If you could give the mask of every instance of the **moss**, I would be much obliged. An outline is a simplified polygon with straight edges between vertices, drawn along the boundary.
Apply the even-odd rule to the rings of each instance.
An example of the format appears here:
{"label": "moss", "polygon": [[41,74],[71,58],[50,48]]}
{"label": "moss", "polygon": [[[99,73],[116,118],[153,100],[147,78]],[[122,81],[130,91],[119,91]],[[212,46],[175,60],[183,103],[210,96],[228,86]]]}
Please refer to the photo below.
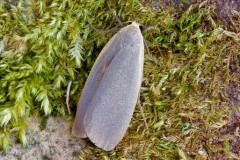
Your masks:
{"label": "moss", "polygon": [[[136,108],[131,124],[124,138],[112,152],[104,152],[92,145],[81,151],[81,158],[86,159],[96,158],[113,159],[204,159],[215,156],[219,151],[219,146],[211,143],[219,129],[227,124],[231,119],[230,111],[231,107],[226,90],[228,83],[233,80],[232,73],[229,68],[232,57],[236,58],[239,52],[239,34],[229,31],[216,20],[217,15],[213,6],[204,3],[191,5],[185,12],[175,12],[173,8],[167,7],[157,11],[145,4],[134,0],[127,1],[114,1],[108,2],[122,21],[135,21],[146,26],[158,24],[158,26],[144,35],[150,48],[151,52],[159,65],[150,59],[146,53],[144,68],[144,76],[141,93],[141,101],[149,127],[148,131],[145,126],[140,111]],[[0,86],[1,90],[0,97],[0,143],[3,150],[8,150],[10,146],[9,136],[13,133],[17,133],[21,142],[25,145],[27,144],[25,132],[27,124],[26,117],[34,115],[44,117],[50,115],[67,116],[65,101],[66,90],[68,82],[72,81],[70,106],[72,106],[71,110],[75,110],[83,85],[96,57],[106,43],[114,33],[103,34],[95,31],[89,26],[89,22],[97,28],[107,30],[117,25],[116,21],[107,8],[104,0],[100,1],[89,0],[80,2],[69,0],[60,1],[54,0],[50,1],[43,0],[36,2],[30,1],[26,2],[20,1],[15,4],[5,2],[0,4]],[[225,140],[222,147],[228,156],[232,156],[229,141]]]}

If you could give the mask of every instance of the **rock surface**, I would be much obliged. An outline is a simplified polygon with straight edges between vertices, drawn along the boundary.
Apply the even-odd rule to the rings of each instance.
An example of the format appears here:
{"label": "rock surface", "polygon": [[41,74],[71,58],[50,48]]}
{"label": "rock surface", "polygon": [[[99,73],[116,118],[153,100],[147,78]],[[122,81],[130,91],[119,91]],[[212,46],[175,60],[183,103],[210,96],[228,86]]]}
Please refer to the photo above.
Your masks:
{"label": "rock surface", "polygon": [[84,141],[72,137],[71,132],[71,128],[72,122],[62,118],[50,117],[47,121],[46,129],[41,130],[40,127],[41,121],[37,118],[29,118],[30,125],[27,132],[28,144],[25,148],[19,143],[13,142],[13,145],[7,153],[0,152],[0,159],[3,160],[75,160],[79,159],[80,150],[84,145]]}

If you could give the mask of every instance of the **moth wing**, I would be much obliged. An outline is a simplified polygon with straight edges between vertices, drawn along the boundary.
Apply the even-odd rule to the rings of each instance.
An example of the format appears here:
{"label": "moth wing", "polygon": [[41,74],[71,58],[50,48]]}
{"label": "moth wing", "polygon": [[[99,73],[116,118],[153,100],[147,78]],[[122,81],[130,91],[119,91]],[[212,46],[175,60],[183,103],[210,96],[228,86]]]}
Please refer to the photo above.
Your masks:
{"label": "moth wing", "polygon": [[86,111],[83,124],[87,135],[93,143],[97,146],[107,151],[113,149],[123,137],[129,125],[136,104],[140,89],[141,85],[143,70],[144,49],[143,38],[139,29],[137,31],[128,29],[125,26],[126,36],[123,42],[124,47],[116,55],[111,62],[108,67],[103,76],[93,97],[89,107]]}
{"label": "moth wing", "polygon": [[122,49],[121,42],[119,46],[119,41],[115,40],[120,38],[119,34],[122,32],[119,32],[115,34],[105,46],[99,55],[91,70],[83,90],[81,96],[77,109],[77,111],[73,125],[72,130],[72,134],[77,137],[83,138],[87,137],[83,124],[83,119],[87,109],[88,108],[94,94],[97,89],[100,82],[104,74],[107,69],[109,64],[117,52],[118,54],[121,49]]}

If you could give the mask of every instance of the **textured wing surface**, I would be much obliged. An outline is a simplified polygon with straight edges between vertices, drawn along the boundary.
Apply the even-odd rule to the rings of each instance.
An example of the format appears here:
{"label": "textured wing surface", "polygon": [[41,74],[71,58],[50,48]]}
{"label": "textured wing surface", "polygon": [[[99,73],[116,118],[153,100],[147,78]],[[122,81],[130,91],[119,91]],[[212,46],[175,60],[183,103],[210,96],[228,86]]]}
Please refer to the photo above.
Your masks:
{"label": "textured wing surface", "polygon": [[83,126],[83,120],[84,116],[94,94],[97,89],[100,82],[108,66],[113,58],[122,48],[121,43],[122,45],[121,40],[119,35],[120,31],[116,33],[106,45],[101,52],[93,66],[87,80],[82,93],[78,106],[77,111],[73,125],[72,130],[72,134],[77,137],[84,138],[87,136],[85,130]]}
{"label": "textured wing surface", "polygon": [[123,137],[129,125],[137,100],[141,85],[143,69],[144,49],[143,38],[139,29],[135,26],[130,25],[122,29],[122,33],[120,38],[123,45],[122,49],[116,54],[106,70],[91,101],[90,105],[85,113],[84,120],[83,124],[87,135],[93,143],[99,147],[105,150],[110,150],[114,148],[117,144]]}

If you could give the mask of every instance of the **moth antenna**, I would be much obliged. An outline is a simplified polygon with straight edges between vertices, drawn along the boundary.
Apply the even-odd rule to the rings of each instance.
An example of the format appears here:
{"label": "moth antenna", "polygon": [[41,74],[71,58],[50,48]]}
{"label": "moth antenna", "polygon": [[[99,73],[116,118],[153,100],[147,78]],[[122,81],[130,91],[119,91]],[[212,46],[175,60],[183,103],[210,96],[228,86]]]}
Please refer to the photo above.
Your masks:
{"label": "moth antenna", "polygon": [[147,27],[146,29],[142,30],[142,34],[143,34],[149,31],[150,30],[151,30],[158,26],[158,24],[155,24],[155,25]]}
{"label": "moth antenna", "polygon": [[[106,3],[108,8],[111,12],[111,13],[115,19],[119,24],[119,25],[115,27],[108,30],[102,30],[95,28],[89,21],[89,26],[94,30],[97,32],[101,32],[103,34],[107,34],[107,33],[119,30],[121,28],[126,24],[129,22],[121,22],[120,18],[116,15],[110,6],[107,0]],[[120,28],[119,27],[120,25]]]}
{"label": "moth antenna", "polygon": [[[155,59],[151,53],[150,55],[150,51],[149,48],[145,39],[143,37],[144,45],[146,46],[147,54],[150,60],[151,60],[159,66],[160,64],[157,62],[156,57]],[[150,30],[151,30],[158,26],[158,24],[152,26],[145,28],[147,29],[141,30],[141,33],[143,34],[149,31]]]}
{"label": "moth antenna", "polygon": [[139,106],[140,110],[141,113],[146,127],[147,129],[148,130],[149,130],[146,120],[146,118],[143,111],[143,107],[141,105],[140,98],[140,94],[137,101],[137,105]]}
{"label": "moth antenna", "polygon": [[119,30],[118,26],[115,27],[108,30],[102,30],[95,28],[90,22],[89,25],[94,31],[99,32],[103,34],[107,34],[107,33]]}
{"label": "moth antenna", "polygon": [[149,48],[145,39],[143,37],[144,45],[146,46],[147,54],[150,60],[151,60],[159,66],[161,65],[157,62],[156,57],[155,59],[151,53],[150,55],[150,51]]}
{"label": "moth antenna", "polygon": [[119,25],[123,27],[123,24],[120,19],[113,11],[108,2],[107,0],[106,3],[108,8],[111,12],[113,16],[119,24]]}
{"label": "moth antenna", "polygon": [[71,114],[69,106],[70,92],[70,90],[72,82],[71,80],[68,84],[66,94],[66,103],[69,114]]}

